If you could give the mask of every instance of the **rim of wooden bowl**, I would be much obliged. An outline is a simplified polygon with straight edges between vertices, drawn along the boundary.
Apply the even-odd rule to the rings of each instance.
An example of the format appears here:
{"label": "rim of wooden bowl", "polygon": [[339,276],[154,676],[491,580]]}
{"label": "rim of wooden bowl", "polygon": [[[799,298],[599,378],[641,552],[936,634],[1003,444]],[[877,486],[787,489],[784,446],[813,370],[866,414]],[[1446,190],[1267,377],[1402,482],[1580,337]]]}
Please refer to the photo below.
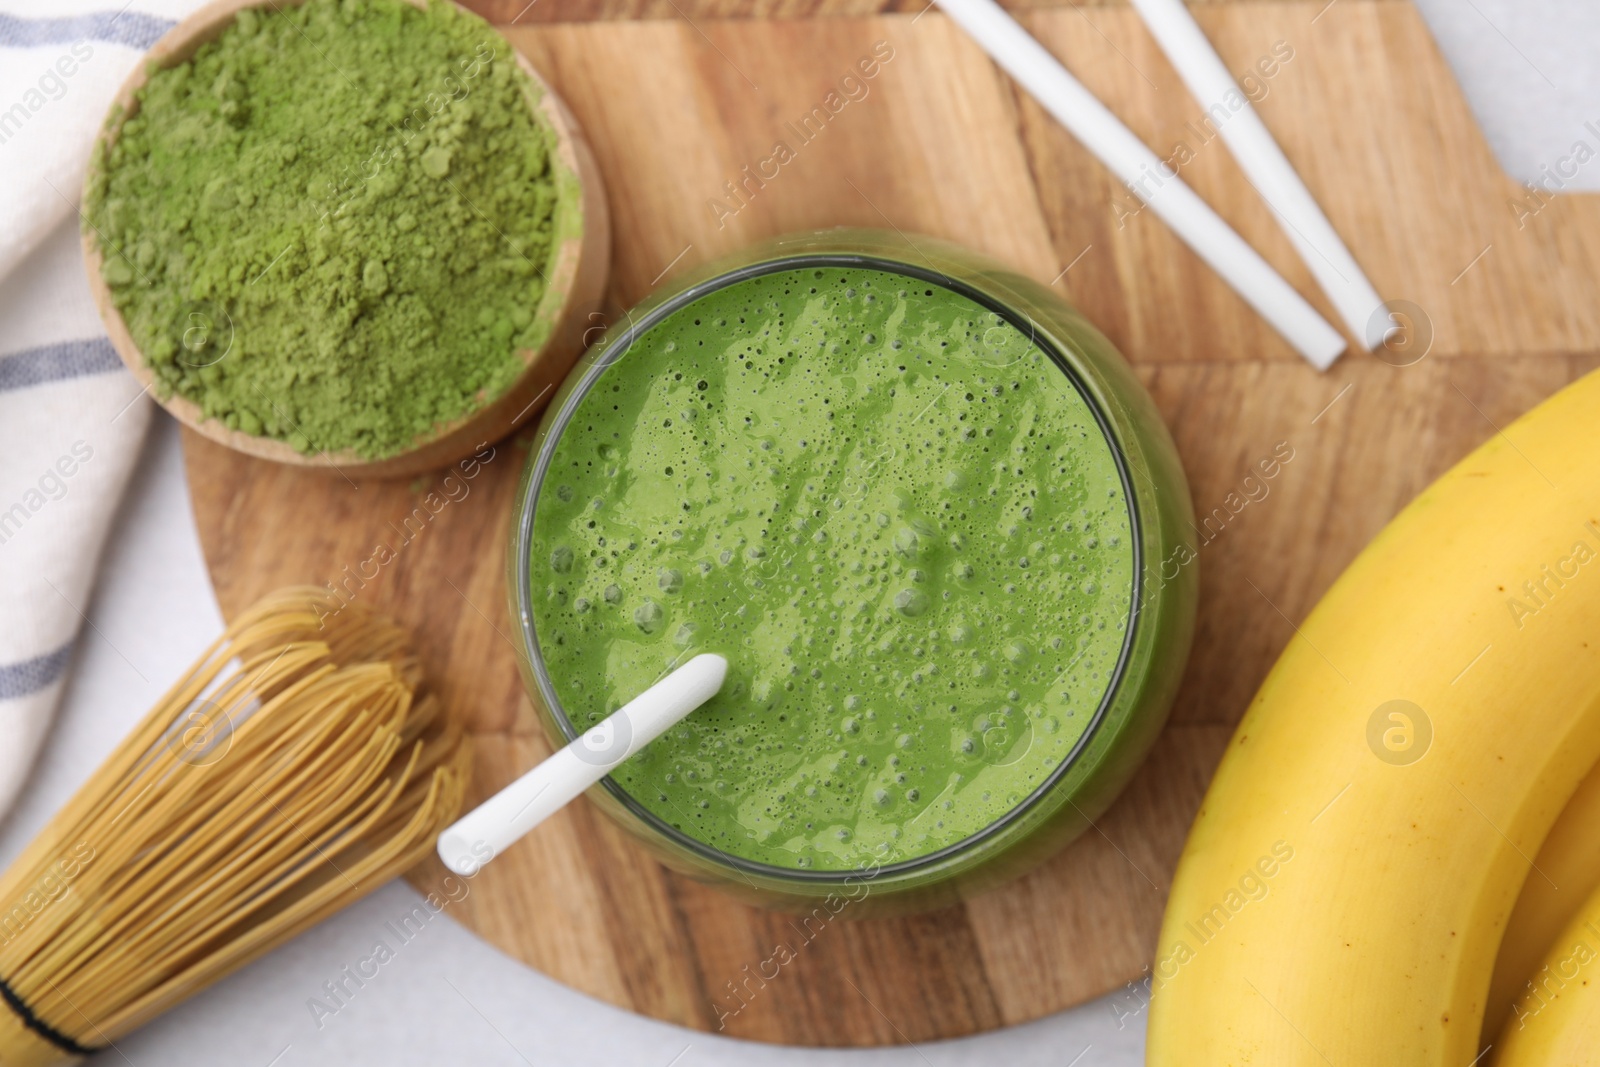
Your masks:
{"label": "rim of wooden bowl", "polygon": [[[577,233],[564,236],[547,261],[546,285],[535,314],[551,318],[553,325],[540,348],[517,350],[524,368],[512,385],[497,397],[418,436],[408,448],[380,459],[365,458],[351,450],[306,454],[277,439],[244,433],[206,415],[194,402],[173,390],[164,400],[155,394],[156,377],[131,335],[105,281],[99,235],[83,216],[82,245],[92,295],[116,352],[142,386],[179,422],[209,439],[234,450],[287,465],[350,474],[398,476],[437,468],[469,455],[487,443],[504,437],[529,420],[540,403],[552,394],[584,348],[584,335],[601,303],[608,276],[610,253],[609,213],[602,179],[587,140],[563,101],[517,49],[507,42],[514,60],[539,92],[534,117],[556,133],[554,159],[575,178]],[[96,138],[95,159],[103,159],[127,120],[139,113],[137,96],[152,72],[188,61],[201,46],[216,39],[247,8],[299,6],[307,0],[215,0],[186,17],[157,41],[120,87]],[[403,0],[425,10],[427,0]],[[86,183],[94,180],[96,168],[92,163]]]}

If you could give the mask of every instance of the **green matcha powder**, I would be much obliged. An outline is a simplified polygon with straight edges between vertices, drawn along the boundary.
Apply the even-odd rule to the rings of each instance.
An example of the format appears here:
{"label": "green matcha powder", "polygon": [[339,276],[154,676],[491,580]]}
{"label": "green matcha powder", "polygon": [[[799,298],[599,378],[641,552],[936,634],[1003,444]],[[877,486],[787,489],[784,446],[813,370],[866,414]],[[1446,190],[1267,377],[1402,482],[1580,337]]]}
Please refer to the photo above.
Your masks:
{"label": "green matcha powder", "polygon": [[437,1],[423,11],[398,0],[312,0],[299,8],[245,10],[225,33],[184,64],[153,73],[112,149],[96,159],[86,196],[86,217],[105,253],[104,277],[163,394],[179,393],[233,429],[286,441],[302,452],[354,450],[367,459],[395,454],[442,421],[459,417],[510,387],[522,368],[517,349],[538,347],[550,330],[549,316],[537,315],[571,177],[552,162],[554,136],[529,110],[538,89],[516,65],[506,42],[482,21]]}

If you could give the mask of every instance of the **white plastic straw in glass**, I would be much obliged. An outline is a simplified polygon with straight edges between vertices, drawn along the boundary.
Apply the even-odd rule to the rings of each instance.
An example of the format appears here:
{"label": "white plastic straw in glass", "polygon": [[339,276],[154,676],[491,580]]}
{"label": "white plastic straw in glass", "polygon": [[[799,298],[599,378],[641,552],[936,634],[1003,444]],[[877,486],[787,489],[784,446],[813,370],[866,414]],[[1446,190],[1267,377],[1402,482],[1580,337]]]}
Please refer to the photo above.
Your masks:
{"label": "white plastic straw in glass", "polygon": [[1133,4],[1194,97],[1209,117],[1220,108],[1222,118],[1215,120],[1218,132],[1254,187],[1277,214],[1285,232],[1350,331],[1370,350],[1381,344],[1394,324],[1382,309],[1384,303],[1198,25],[1182,0],[1132,0]]}
{"label": "white plastic straw in glass", "polygon": [[1318,312],[1129,129],[993,0],[936,0],[941,8],[1119,179],[1141,198],[1167,225],[1314,366],[1326,370],[1346,347],[1346,340]]}
{"label": "white plastic straw in glass", "polygon": [[475,874],[482,866],[717,693],[725,679],[728,663],[721,655],[701,653],[509,785],[442,832],[437,841],[437,852],[447,868],[466,877]]}

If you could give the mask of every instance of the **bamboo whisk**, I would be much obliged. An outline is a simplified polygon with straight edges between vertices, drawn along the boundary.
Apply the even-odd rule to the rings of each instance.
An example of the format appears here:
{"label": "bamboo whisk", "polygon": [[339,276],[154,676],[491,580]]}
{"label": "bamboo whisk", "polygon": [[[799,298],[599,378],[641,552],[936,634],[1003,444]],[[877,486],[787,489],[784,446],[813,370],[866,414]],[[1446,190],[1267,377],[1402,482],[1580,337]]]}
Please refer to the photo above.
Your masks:
{"label": "bamboo whisk", "polygon": [[105,1045],[386,882],[431,854],[437,834],[456,817],[466,787],[469,755],[460,731],[435,696],[421,691],[421,670],[397,624],[353,605],[330,614],[321,590],[297,587],[271,594],[243,614],[160,701],[0,879],[0,1065],[42,1067],[71,1061]]}

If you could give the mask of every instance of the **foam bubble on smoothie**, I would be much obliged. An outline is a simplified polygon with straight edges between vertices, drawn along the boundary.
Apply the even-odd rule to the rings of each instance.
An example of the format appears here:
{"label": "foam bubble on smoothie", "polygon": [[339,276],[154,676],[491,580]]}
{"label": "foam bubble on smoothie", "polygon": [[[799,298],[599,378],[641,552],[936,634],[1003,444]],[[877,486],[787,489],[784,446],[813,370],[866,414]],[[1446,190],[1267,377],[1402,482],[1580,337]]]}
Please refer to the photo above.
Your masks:
{"label": "foam bubble on smoothie", "polygon": [[536,633],[561,701],[580,728],[593,724],[699,650],[723,652],[733,665],[722,693],[614,773],[618,782],[650,811],[697,840],[745,859],[798,869],[847,870],[867,859],[898,863],[951,846],[1004,816],[1049,778],[1085,732],[1115,673],[1128,625],[1134,554],[1128,504],[1111,448],[1074,384],[1022,331],[964,296],[915,278],[867,269],[786,270],[729,285],[666,317],[598,380],[556,446],[536,517],[532,555]]}

